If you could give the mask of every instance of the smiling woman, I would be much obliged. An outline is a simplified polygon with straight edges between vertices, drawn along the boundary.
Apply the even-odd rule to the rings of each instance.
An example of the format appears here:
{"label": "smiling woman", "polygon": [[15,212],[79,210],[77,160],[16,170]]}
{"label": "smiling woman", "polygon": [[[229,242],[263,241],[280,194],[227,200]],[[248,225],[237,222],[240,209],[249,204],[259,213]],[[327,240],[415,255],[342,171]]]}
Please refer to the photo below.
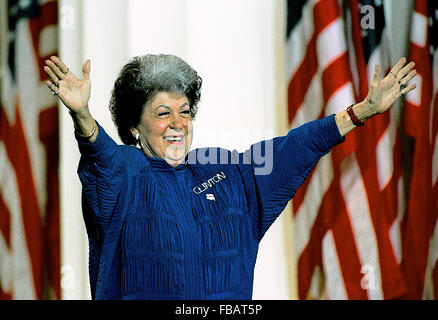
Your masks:
{"label": "smiling woman", "polygon": [[[113,120],[117,126],[118,132],[123,143],[134,146],[137,142],[132,133],[132,128],[135,128],[140,121],[144,112],[149,115],[153,115],[153,118],[166,119],[169,108],[167,97],[156,95],[163,92],[172,93],[172,99],[186,98],[176,107],[180,108],[184,103],[188,104],[189,115],[191,119],[195,118],[198,109],[197,106],[199,102],[202,80],[198,75],[185,61],[178,57],[171,55],[147,55],[133,58],[124,66],[115,82],[110,103],[110,108]],[[182,118],[185,118],[186,110],[180,110]],[[169,118],[173,119],[174,113],[170,113]],[[145,109],[144,105],[154,105]],[[164,113],[158,117],[158,112]],[[168,106],[167,110],[163,110]]]}
{"label": "smiling woman", "polygon": [[192,122],[189,103],[187,97],[184,95],[166,92],[159,92],[153,100],[144,109],[140,117],[140,121],[136,127],[131,127],[131,133],[136,138],[145,154],[152,157],[165,159],[170,164],[175,167],[182,163],[189,150],[192,140]]}
{"label": "smiling woman", "polygon": [[[344,135],[377,113],[385,112],[398,97],[416,87],[407,83],[415,76],[414,65],[402,58],[382,80],[377,66],[369,93],[365,100],[337,114],[313,121],[291,130],[286,136],[256,143],[245,153],[236,153],[218,148],[207,148],[190,151],[193,133],[192,120],[196,115],[202,81],[196,72],[180,58],[168,55],[147,55],[134,58],[123,67],[113,89],[110,109],[119,134],[125,145],[117,145],[91,116],[88,106],[90,95],[90,61],[86,61],[82,67],[83,79],[78,79],[58,57],[51,57],[44,68],[51,80],[46,83],[68,108],[74,122],[76,136],[81,154],[78,172],[83,188],[83,212],[89,240],[90,282],[92,297],[98,299],[251,299],[255,266],[260,240],[304,181],[321,157],[344,140]],[[259,153],[268,164],[268,170],[260,170]]]}
{"label": "smiling woman", "polygon": [[169,164],[175,167],[182,163],[190,148],[192,140],[192,119],[196,116],[202,81],[196,72],[184,61],[178,57],[170,55],[148,55],[140,57],[135,57],[123,67],[115,83],[110,104],[111,113],[123,143],[134,145],[138,144],[147,156],[165,159]]}

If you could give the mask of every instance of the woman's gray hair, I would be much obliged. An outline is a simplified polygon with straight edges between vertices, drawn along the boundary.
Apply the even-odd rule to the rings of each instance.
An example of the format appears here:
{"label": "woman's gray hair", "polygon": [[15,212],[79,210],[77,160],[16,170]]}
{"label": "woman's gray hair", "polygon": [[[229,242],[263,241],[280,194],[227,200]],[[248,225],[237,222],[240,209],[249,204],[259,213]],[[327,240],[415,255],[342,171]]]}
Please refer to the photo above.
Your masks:
{"label": "woman's gray hair", "polygon": [[136,145],[136,140],[132,135],[130,129],[137,126],[145,105],[153,100],[159,92],[170,92],[185,95],[189,101],[191,118],[195,118],[198,109],[197,105],[200,99],[201,92],[202,80],[195,70],[188,65],[184,60],[176,56],[163,54],[155,55],[149,54],[147,55],[134,57],[123,67],[116,80],[112,92],[110,103],[110,111],[122,142],[129,145]]}

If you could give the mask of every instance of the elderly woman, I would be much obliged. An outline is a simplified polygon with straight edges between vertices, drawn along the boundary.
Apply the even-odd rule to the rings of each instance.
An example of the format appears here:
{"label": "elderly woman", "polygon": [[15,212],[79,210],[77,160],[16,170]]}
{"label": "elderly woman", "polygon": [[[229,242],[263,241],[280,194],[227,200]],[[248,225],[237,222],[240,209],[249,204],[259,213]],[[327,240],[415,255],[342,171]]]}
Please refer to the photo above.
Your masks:
{"label": "elderly woman", "polygon": [[[365,100],[337,114],[313,121],[291,131],[285,136],[254,144],[248,152],[238,154],[217,148],[199,149],[189,152],[193,133],[192,121],[196,115],[202,81],[196,72],[180,58],[169,55],[148,55],[134,58],[123,67],[115,83],[110,104],[111,113],[121,139],[125,145],[117,145],[91,116],[88,105],[90,94],[90,61],[86,61],[82,68],[82,80],[75,76],[59,58],[51,57],[44,68],[50,79],[47,84],[69,110],[73,120],[81,157],[78,172],[83,188],[83,212],[89,239],[89,268],[92,298],[97,299],[252,299],[253,276],[259,241],[321,157],[342,141],[347,133],[374,115],[384,112],[402,95],[415,88],[415,84],[407,84],[416,74],[413,63],[407,64],[403,57],[382,81],[377,65],[368,96]],[[270,169],[258,172],[261,163],[255,159],[256,150],[262,150],[266,159],[271,162]]]}

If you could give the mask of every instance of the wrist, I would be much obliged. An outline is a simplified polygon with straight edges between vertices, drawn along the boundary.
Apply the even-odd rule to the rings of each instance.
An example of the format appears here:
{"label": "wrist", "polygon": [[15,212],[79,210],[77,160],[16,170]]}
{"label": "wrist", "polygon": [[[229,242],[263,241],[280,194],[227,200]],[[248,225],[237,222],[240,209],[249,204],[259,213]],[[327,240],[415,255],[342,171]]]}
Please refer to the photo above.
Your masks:
{"label": "wrist", "polygon": [[358,103],[352,106],[353,111],[356,116],[361,122],[365,122],[376,114],[375,108],[366,100],[363,101]]}
{"label": "wrist", "polygon": [[82,127],[82,130],[78,128],[75,128],[75,132],[74,132],[77,137],[82,140],[88,140],[94,136],[97,130],[97,125],[96,121],[93,121],[93,126],[90,132],[86,133],[83,132],[84,129]]}
{"label": "wrist", "polygon": [[96,134],[98,131],[97,125],[89,110],[88,105],[86,105],[75,111],[70,110],[69,113],[72,118],[74,126],[75,131],[75,135],[82,140],[88,140],[92,143],[95,138]]}
{"label": "wrist", "polygon": [[69,109],[69,113],[72,118],[76,118],[78,119],[82,118],[87,118],[90,114],[88,106],[88,104],[82,107],[77,110],[73,110]]}

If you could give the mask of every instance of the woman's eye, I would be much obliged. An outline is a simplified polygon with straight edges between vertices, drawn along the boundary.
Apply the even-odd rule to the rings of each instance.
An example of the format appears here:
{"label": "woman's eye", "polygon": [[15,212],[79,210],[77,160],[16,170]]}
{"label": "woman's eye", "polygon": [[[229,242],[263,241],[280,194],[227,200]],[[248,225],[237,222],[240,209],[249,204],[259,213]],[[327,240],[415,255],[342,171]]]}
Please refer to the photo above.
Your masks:
{"label": "woman's eye", "polygon": [[180,112],[185,116],[191,115],[190,114],[190,110],[184,110]]}
{"label": "woman's eye", "polygon": [[158,115],[160,117],[164,117],[169,115],[171,113],[169,112],[159,112]]}

